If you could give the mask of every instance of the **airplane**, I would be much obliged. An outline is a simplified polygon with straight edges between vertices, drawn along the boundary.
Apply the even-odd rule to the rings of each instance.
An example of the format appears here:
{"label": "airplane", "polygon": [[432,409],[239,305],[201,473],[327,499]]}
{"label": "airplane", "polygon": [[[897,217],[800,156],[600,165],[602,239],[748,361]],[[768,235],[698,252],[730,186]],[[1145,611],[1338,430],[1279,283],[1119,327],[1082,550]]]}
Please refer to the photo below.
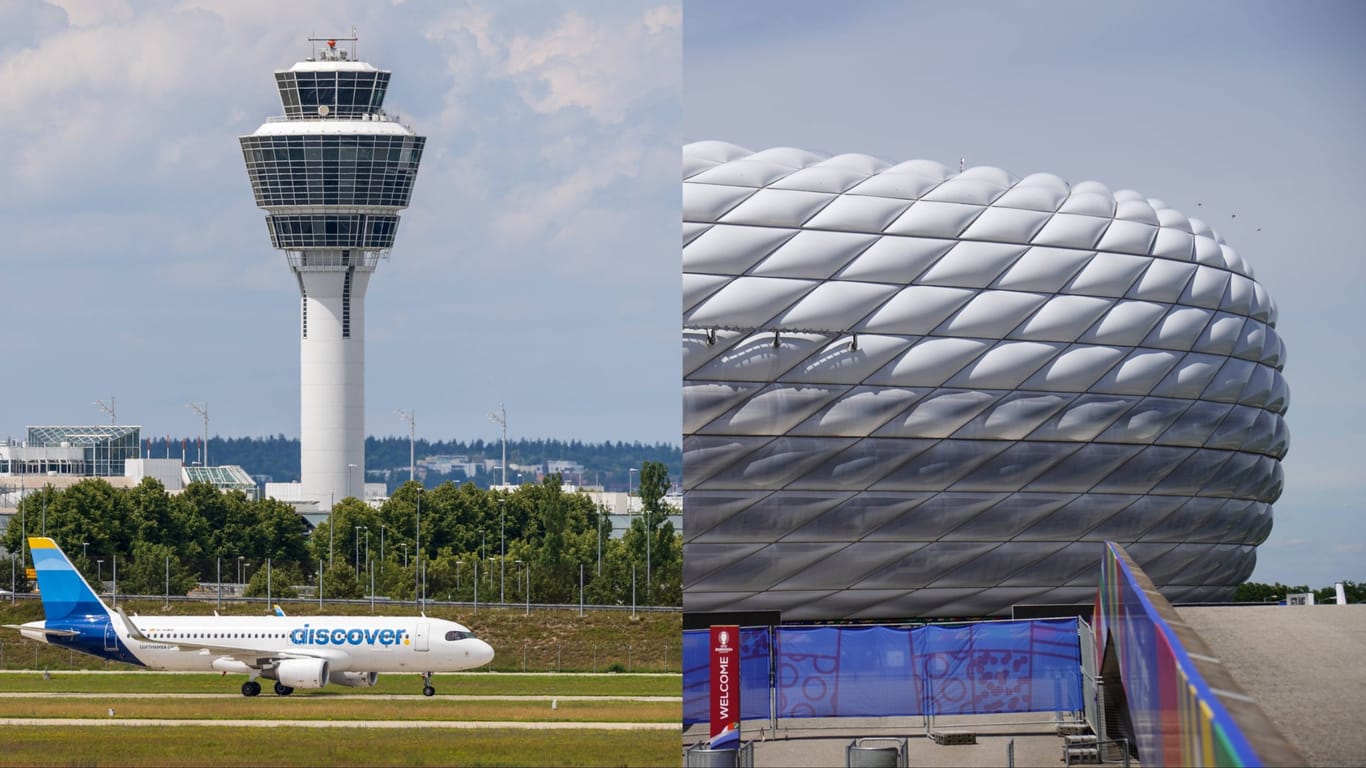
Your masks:
{"label": "airplane", "polygon": [[16,629],[26,638],[99,657],[160,670],[207,671],[248,675],[241,687],[242,696],[253,697],[262,692],[258,677],[274,681],[275,694],[288,697],[296,689],[319,689],[330,683],[351,687],[373,687],[380,673],[421,673],[425,697],[435,695],[431,674],[475,668],[491,662],[495,651],[460,623],[427,617],[286,616],[277,607],[273,616],[127,616],[123,610],[106,606],[51,537],[28,537],[46,619],[6,627]]}

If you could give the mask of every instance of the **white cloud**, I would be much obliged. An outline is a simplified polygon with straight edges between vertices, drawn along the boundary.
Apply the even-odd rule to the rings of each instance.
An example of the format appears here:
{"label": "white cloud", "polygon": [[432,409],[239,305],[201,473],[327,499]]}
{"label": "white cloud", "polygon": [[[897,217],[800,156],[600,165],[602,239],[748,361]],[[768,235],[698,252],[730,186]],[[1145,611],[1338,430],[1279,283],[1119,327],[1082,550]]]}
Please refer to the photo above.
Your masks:
{"label": "white cloud", "polygon": [[114,21],[125,21],[133,16],[133,11],[127,0],[48,0],[49,4],[61,8],[66,14],[71,25],[79,27],[90,27]]}

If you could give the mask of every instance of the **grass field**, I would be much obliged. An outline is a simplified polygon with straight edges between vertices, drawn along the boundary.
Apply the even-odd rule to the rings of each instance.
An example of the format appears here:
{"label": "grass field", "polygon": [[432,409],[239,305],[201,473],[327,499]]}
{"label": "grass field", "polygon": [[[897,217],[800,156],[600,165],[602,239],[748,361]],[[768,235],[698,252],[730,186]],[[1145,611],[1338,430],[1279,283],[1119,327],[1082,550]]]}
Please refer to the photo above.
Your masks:
{"label": "grass field", "polygon": [[4,751],[0,764],[30,766],[467,766],[679,766],[682,760],[678,733],[670,731],[639,732],[427,729],[417,730],[345,730],[294,728],[179,727],[175,728],[39,727],[7,726],[3,729]]}
{"label": "grass field", "polygon": [[[54,672],[46,680],[40,672],[0,674],[0,693],[19,694],[0,697],[0,719],[80,718],[92,725],[4,725],[0,765],[208,765],[212,766],[393,765],[575,765],[594,766],[679,765],[679,730],[605,731],[588,728],[544,731],[491,727],[467,729],[443,728],[430,721],[676,724],[681,718],[678,675],[615,675],[464,673],[436,676],[440,694],[430,699],[415,694],[417,676],[381,677],[381,685],[370,689],[329,688],[281,698],[267,694],[249,700],[237,694],[236,676],[190,674]],[[348,725],[348,721],[376,720],[414,724],[414,729],[365,728],[264,727],[285,720]],[[110,707],[115,719],[148,718],[181,721],[177,727],[138,726],[108,727]],[[587,700],[556,700],[554,710],[547,700],[471,700],[460,696],[594,696]],[[210,721],[260,719],[262,727],[209,726]],[[630,701],[622,697],[670,697],[670,701]],[[369,694],[401,694],[396,698],[372,698]],[[182,723],[203,720],[205,727]]]}

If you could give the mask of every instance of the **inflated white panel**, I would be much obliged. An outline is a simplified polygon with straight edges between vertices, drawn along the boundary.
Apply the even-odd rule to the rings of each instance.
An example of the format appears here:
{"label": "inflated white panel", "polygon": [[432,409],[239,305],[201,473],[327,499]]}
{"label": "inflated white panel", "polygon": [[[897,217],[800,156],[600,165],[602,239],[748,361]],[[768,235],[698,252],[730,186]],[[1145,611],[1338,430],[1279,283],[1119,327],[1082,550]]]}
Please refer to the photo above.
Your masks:
{"label": "inflated white panel", "polygon": [[685,222],[682,229],[682,244],[685,246],[702,234],[712,228],[712,224],[707,223]]}
{"label": "inflated white panel", "polygon": [[1022,327],[1010,334],[1011,338],[1041,341],[1075,341],[1116,303],[1106,298],[1071,295],[1057,295],[1050,298]]}
{"label": "inflated white panel", "polygon": [[840,332],[853,328],[859,320],[869,313],[871,308],[880,306],[898,290],[895,286],[875,283],[841,282],[823,282],[788,310],[772,321],[772,328]]}
{"label": "inflated white panel", "polygon": [[1197,398],[1213,378],[1226,358],[1189,352],[1151,393],[1157,396],[1166,397]]}
{"label": "inflated white panel", "polygon": [[683,262],[685,274],[706,273],[728,275],[741,275],[795,235],[795,231],[762,227],[749,227],[718,225],[701,234],[683,249]]}
{"label": "inflated white panel", "polygon": [[1095,255],[1090,251],[1035,246],[1028,249],[994,284],[995,288],[1051,293],[1060,291]]}
{"label": "inflated white panel", "polygon": [[1245,318],[1240,316],[1219,311],[1214,317],[1196,342],[1194,348],[1199,351],[1207,353],[1226,355],[1232,354],[1236,344],[1242,333]]}
{"label": "inflated white panel", "polygon": [[1122,349],[1104,346],[1076,345],[1061,353],[1031,377],[1024,385],[1025,389],[1033,389],[1074,392],[1087,390],[1114,365],[1122,359],[1125,353]]}
{"label": "inflated white panel", "polygon": [[1133,394],[1140,395],[1152,392],[1161,381],[1185,355],[1180,352],[1139,348],[1130,351],[1123,361],[1107,372],[1091,387],[1092,391],[1116,394]]}
{"label": "inflated white panel", "polygon": [[1182,307],[1178,306],[1170,310],[1143,342],[1144,346],[1167,349],[1188,350],[1193,348],[1195,342],[1213,317],[1215,311],[1196,307]]}
{"label": "inflated white panel", "polygon": [[1154,241],[1157,231],[1157,227],[1139,222],[1116,220],[1108,228],[1096,247],[1100,250],[1141,255],[1147,255]]}
{"label": "inflated white panel", "polygon": [[755,188],[710,184],[690,184],[685,186],[682,204],[685,218],[689,221],[710,223],[718,221],[720,217],[756,192]]}
{"label": "inflated white panel", "polygon": [[845,195],[837,198],[808,221],[806,227],[814,229],[826,229],[849,232],[880,233],[909,207],[909,201],[867,196]]}
{"label": "inflated white panel", "polygon": [[725,285],[729,283],[729,278],[723,275],[693,274],[684,274],[682,282],[682,294],[683,308],[685,312]]}
{"label": "inflated white panel", "polygon": [[835,198],[833,194],[770,189],[761,189],[720,218],[718,222],[731,224],[776,227],[799,227]]}
{"label": "inflated white panel", "polygon": [[1193,264],[1159,259],[1151,263],[1126,295],[1130,298],[1169,303],[1176,302],[1199,267]]}
{"label": "inflated white panel", "polygon": [[841,272],[840,279],[851,280],[894,283],[900,285],[908,284],[939,260],[958,243],[954,240],[902,237],[881,237],[858,256]]}
{"label": "inflated white panel", "polygon": [[985,240],[1003,242],[1028,242],[1051,217],[1048,213],[1010,208],[992,207],[985,210],[963,233],[962,237],[966,239]]}
{"label": "inflated white panel", "polygon": [[802,168],[772,183],[769,188],[830,193],[842,193],[863,180],[867,173],[862,170],[823,163],[819,165]]}
{"label": "inflated white panel", "polygon": [[794,435],[850,437],[860,437],[872,434],[875,430],[897,414],[903,411],[928,391],[904,388],[859,387],[849,392],[844,396],[790,431]]}
{"label": "inflated white panel", "polygon": [[995,281],[1005,270],[1026,251],[1024,246],[985,242],[963,241],[954,246],[946,256],[927,270],[917,281],[922,284],[977,288],[983,288]]}
{"label": "inflated white panel", "polygon": [[891,364],[869,378],[869,383],[893,386],[938,386],[955,374],[992,346],[988,341],[953,338],[926,338],[914,346]]}
{"label": "inflated white panel", "polygon": [[904,336],[862,333],[855,335],[841,336],[831,342],[782,376],[781,380],[788,382],[800,382],[854,384],[862,381],[912,345],[915,340]]}
{"label": "inflated white panel", "polygon": [[[873,236],[844,232],[803,230],[782,243],[765,258],[751,269],[750,273],[757,276],[826,279],[879,239]],[[685,250],[685,269],[690,268]]]}
{"label": "inflated white panel", "polygon": [[1045,295],[1012,291],[985,291],[974,296],[970,302],[933,331],[933,335],[980,337],[997,339],[1004,338],[1042,305],[1046,299]]}
{"label": "inflated white panel", "polygon": [[739,277],[715,293],[704,303],[685,314],[685,324],[691,326],[743,327],[757,327],[771,319],[779,312],[816,287],[817,281],[804,280],[752,277]]}
{"label": "inflated white panel", "polygon": [[914,204],[903,214],[884,229],[885,233],[931,237],[957,238],[960,234],[984,209],[979,206],[956,203],[921,201]]}
{"label": "inflated white panel", "polygon": [[1118,298],[1124,296],[1134,282],[1153,262],[1148,258],[1099,251],[1065,289],[1070,293]]}
{"label": "inflated white panel", "polygon": [[1066,345],[1055,343],[1016,341],[1005,341],[991,348],[963,371],[947,382],[946,386],[988,389],[1014,389],[1040,367],[1058,354]]}
{"label": "inflated white panel", "polygon": [[1101,236],[1111,223],[1111,219],[1093,216],[1059,213],[1054,215],[1042,229],[1029,241],[1036,245],[1054,246],[1089,249],[1095,247]]}
{"label": "inflated white panel", "polygon": [[1180,300],[1181,303],[1210,308],[1219,308],[1231,275],[1228,271],[1207,266],[1199,266],[1192,280],[1188,284]]}
{"label": "inflated white panel", "polygon": [[[1251,572],[1255,548],[1270,532],[1270,506],[1283,488],[1289,390],[1281,373],[1285,344],[1275,332],[1276,306],[1244,260],[1207,224],[1137,192],[1037,173],[1018,181],[1000,169],[980,165],[959,174],[928,160],[895,164],[858,154],[827,157],[785,147],[756,153],[712,141],[684,148],[684,382],[685,602],[691,610],[777,609],[791,621],[1007,613],[1014,601],[1086,601],[1093,597],[1095,552],[1104,538],[1122,542],[1169,597],[1224,600]],[[717,189],[685,189],[704,180]]]}
{"label": "inflated white panel", "polygon": [[945,319],[973,298],[975,292],[969,289],[914,285],[904,288],[876,311],[856,329],[873,333],[890,333],[912,335],[925,335],[941,324]]}
{"label": "inflated white panel", "polygon": [[710,383],[686,388],[683,393],[684,433],[694,433],[741,402],[762,390],[763,385],[752,383]]}
{"label": "inflated white panel", "polygon": [[730,412],[718,417],[697,432],[701,434],[716,434],[781,435],[813,413],[838,398],[847,388],[803,386],[773,385],[753,394]]}

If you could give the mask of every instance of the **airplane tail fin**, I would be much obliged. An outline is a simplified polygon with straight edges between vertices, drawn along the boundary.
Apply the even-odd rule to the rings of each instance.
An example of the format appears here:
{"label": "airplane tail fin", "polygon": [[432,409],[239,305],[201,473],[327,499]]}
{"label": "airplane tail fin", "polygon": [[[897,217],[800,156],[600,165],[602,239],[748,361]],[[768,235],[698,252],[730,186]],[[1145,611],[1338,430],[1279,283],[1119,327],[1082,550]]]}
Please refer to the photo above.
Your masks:
{"label": "airplane tail fin", "polygon": [[49,537],[29,537],[28,541],[38,579],[38,585],[47,622],[58,621],[74,616],[95,615],[111,616],[110,612],[56,543]]}

